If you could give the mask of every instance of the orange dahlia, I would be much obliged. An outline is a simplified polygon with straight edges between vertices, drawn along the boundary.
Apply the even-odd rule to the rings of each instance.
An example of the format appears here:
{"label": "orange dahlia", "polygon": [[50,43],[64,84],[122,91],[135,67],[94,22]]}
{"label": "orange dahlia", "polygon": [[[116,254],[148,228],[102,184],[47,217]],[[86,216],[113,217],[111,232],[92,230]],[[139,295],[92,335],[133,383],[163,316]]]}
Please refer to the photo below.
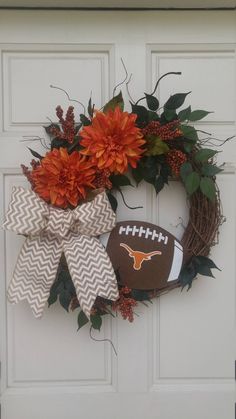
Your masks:
{"label": "orange dahlia", "polygon": [[82,138],[81,145],[85,148],[80,152],[83,154],[91,157],[92,162],[97,166],[99,170],[109,169],[110,173],[124,173],[127,169],[129,163],[134,169],[144,150],[141,148],[145,142],[140,129],[135,124],[137,115],[121,111],[120,107],[116,107],[115,110],[110,110],[106,113],[101,112],[97,112],[92,121],[91,125],[84,127],[80,134]]}
{"label": "orange dahlia", "polygon": [[54,149],[46,154],[37,167],[32,171],[31,176],[34,191],[43,199],[47,202],[58,207],[65,208],[72,206],[77,206],[78,202],[86,197],[87,188],[94,188],[93,181],[95,177],[95,169],[85,156],[81,156],[79,152],[74,150],[70,155],[64,147],[59,149]]}

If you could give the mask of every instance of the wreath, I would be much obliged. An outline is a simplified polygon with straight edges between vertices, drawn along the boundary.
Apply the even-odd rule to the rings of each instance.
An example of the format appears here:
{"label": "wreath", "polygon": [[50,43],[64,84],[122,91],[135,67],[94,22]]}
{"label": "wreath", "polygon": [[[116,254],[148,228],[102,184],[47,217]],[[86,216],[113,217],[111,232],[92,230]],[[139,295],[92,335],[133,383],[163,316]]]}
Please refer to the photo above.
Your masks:
{"label": "wreath", "polygon": [[[132,322],[138,302],[145,304],[156,297],[175,288],[191,288],[193,280],[200,274],[213,277],[212,269],[217,267],[208,256],[212,247],[218,240],[219,227],[223,221],[219,191],[216,182],[216,175],[222,171],[222,167],[218,167],[215,160],[218,151],[209,146],[211,135],[206,133],[204,139],[199,139],[203,132],[194,127],[194,123],[206,117],[210,112],[202,110],[192,110],[190,105],[183,109],[184,101],[191,92],[172,94],[164,104],[160,104],[156,94],[158,86],[163,77],[172,74],[182,74],[170,72],[164,75],[158,80],[152,93],[146,94],[135,102],[130,98],[131,112],[125,111],[122,92],[115,94],[118,86],[114,89],[113,97],[102,109],[96,110],[91,98],[86,109],[80,115],[80,123],[75,121],[74,106],[69,106],[65,115],[61,106],[57,106],[56,111],[58,123],[51,122],[49,126],[44,127],[50,139],[49,148],[44,157],[30,148],[33,158],[30,169],[22,164],[22,171],[29,181],[34,195],[34,205],[39,196],[38,212],[43,211],[42,200],[50,207],[66,213],[71,212],[85,203],[93,203],[97,196],[106,195],[114,212],[117,208],[116,194],[120,193],[125,204],[124,187],[145,182],[152,184],[157,195],[167,185],[170,179],[174,179],[182,183],[186,191],[189,208],[189,219],[181,241],[184,251],[183,265],[177,280],[168,284],[164,287],[146,290],[133,289],[120,282],[119,270],[115,271],[118,293],[115,297],[110,299],[101,295],[97,296],[89,316],[81,307],[76,287],[71,278],[71,271],[64,253],[62,253],[55,280],[51,286],[45,285],[49,294],[48,305],[50,306],[58,300],[65,310],[78,310],[78,330],[91,320],[91,328],[100,330],[103,316],[108,315],[116,316],[119,312],[123,318]],[[23,265],[19,259],[18,273]],[[16,202],[16,213],[20,209]],[[14,231],[25,233],[24,229]],[[11,295],[12,302],[17,302]]]}

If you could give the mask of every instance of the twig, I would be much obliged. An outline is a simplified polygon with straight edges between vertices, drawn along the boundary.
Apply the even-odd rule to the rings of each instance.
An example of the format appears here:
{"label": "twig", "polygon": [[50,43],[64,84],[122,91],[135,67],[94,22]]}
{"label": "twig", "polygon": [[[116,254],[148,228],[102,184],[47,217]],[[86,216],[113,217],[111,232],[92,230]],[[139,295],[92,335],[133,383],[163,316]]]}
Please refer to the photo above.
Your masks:
{"label": "twig", "polygon": [[128,77],[128,72],[124,63],[123,59],[121,57],[121,62],[125,71],[125,76],[124,80],[120,82],[114,87],[113,92],[113,97],[115,96],[115,92],[117,88],[125,83]]}
{"label": "twig", "polygon": [[90,337],[93,341],[100,342],[109,342],[111,344],[112,348],[113,349],[116,356],[118,355],[114,345],[112,341],[111,340],[107,338],[101,339],[94,338],[92,335],[92,331],[93,327],[91,326],[89,331]]}
{"label": "twig", "polygon": [[118,190],[122,198],[124,204],[127,208],[132,210],[136,209],[140,209],[144,207],[142,206],[140,206],[132,207],[127,204],[124,197],[123,193],[119,187]]}
{"label": "twig", "polygon": [[132,103],[134,104],[135,102],[131,95],[129,91],[129,84],[131,80],[132,76],[132,74],[131,72],[129,79],[126,83],[126,90],[129,98]]}
{"label": "twig", "polygon": [[[156,84],[152,93],[150,93],[151,96],[155,94],[158,86],[161,80],[165,77],[169,75],[180,75],[183,73],[179,72],[168,72],[163,75],[157,80]],[[145,97],[147,96],[145,96],[141,98],[135,103],[136,105],[141,101],[147,98]]]}
{"label": "twig", "polygon": [[50,85],[50,87],[61,91],[64,92],[67,97],[69,101],[78,103],[80,105],[84,108],[83,109],[84,114],[86,113],[85,106],[79,101],[75,99],[72,99],[67,92],[68,91],[66,91],[63,89],[59,87],[52,85]]}
{"label": "twig", "polygon": [[217,147],[221,147],[226,143],[236,137],[234,136],[232,136],[225,139],[226,140],[221,140],[217,138],[213,137],[200,140],[199,139],[199,143],[206,145],[207,144]]}
{"label": "twig", "polygon": [[46,149],[50,149],[50,148],[47,144],[45,139],[41,137],[37,136],[23,136],[24,139],[19,141],[24,142],[26,142],[39,141],[43,148],[44,147]]}

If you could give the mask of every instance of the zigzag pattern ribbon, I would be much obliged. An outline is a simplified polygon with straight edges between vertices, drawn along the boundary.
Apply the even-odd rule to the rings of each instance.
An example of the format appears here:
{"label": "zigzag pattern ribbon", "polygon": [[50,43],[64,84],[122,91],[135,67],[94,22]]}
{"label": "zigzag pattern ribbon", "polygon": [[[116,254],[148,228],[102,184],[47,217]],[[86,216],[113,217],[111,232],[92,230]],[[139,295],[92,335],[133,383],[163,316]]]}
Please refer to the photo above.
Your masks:
{"label": "zigzag pattern ribbon", "polygon": [[118,297],[118,291],[116,278],[108,255],[96,236],[114,229],[115,223],[115,216],[111,208],[105,192],[99,193],[92,201],[83,204],[72,210],[64,210],[48,205],[32,191],[19,187],[14,187],[10,204],[3,227],[14,232],[27,235],[26,239],[20,252],[8,290],[8,298],[10,302],[16,303],[22,300],[27,300],[35,316],[41,317],[50,292],[50,288],[56,276],[61,253],[64,252],[80,305],[85,314],[89,316],[97,295],[115,301]]}

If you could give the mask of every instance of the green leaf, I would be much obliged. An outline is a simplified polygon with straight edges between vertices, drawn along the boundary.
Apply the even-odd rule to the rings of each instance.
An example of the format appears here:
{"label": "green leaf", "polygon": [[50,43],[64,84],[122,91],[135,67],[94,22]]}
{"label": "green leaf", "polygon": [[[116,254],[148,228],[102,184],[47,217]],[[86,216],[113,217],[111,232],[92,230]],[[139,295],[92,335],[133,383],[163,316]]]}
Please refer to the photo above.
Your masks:
{"label": "green leaf", "polygon": [[62,265],[61,269],[58,276],[60,281],[63,281],[64,285],[67,281],[71,280],[71,278],[68,268],[66,269],[67,266]]}
{"label": "green leaf", "polygon": [[92,105],[92,100],[90,97],[88,104],[88,108],[87,108],[89,116],[92,118],[93,116],[94,109],[94,105]]}
{"label": "green leaf", "polygon": [[64,291],[64,285],[62,281],[59,280],[55,282],[57,282],[57,293],[58,295]]}
{"label": "green leaf", "polygon": [[111,175],[110,177],[110,181],[111,181],[113,186],[119,188],[121,186],[133,186],[130,181],[130,180],[127,176],[119,174],[117,175]]}
{"label": "green leaf", "polygon": [[94,314],[96,315],[91,315],[90,317],[91,323],[93,328],[100,331],[102,323],[102,317],[98,314]]}
{"label": "green leaf", "polygon": [[162,176],[160,175],[155,179],[154,186],[156,193],[157,194],[162,190],[165,185],[165,182]]}
{"label": "green leaf", "polygon": [[31,153],[34,157],[40,160],[44,157],[40,155],[40,154],[28,147],[27,147]]}
{"label": "green leaf", "polygon": [[151,111],[148,111],[148,122],[155,121],[159,121],[160,119],[159,115],[155,112]]}
{"label": "green leaf", "polygon": [[184,144],[184,151],[189,154],[190,154],[193,148],[193,144],[186,142],[184,142],[183,146]]}
{"label": "green leaf", "polygon": [[204,265],[199,265],[197,268],[197,272],[202,275],[212,277],[214,278],[214,276],[211,271],[211,270],[208,266]]}
{"label": "green leaf", "polygon": [[217,151],[212,149],[204,148],[196,152],[195,157],[196,162],[206,162],[211,158],[219,152]]}
{"label": "green leaf", "polygon": [[143,169],[141,165],[139,164],[138,163],[137,167],[132,169],[132,175],[137,185],[142,181],[144,177],[143,174]]}
{"label": "green leaf", "polygon": [[197,273],[194,265],[191,260],[190,263],[182,268],[182,269],[178,278],[183,290],[184,286],[188,286],[188,290],[192,287],[192,283]]}
{"label": "green leaf", "polygon": [[103,108],[103,112],[105,113],[110,110],[114,111],[117,106],[119,106],[122,111],[124,110],[124,102],[121,90],[118,95],[114,96]]}
{"label": "green leaf", "polygon": [[157,98],[155,96],[145,93],[147,104],[148,108],[152,111],[156,111],[159,107],[159,102]]}
{"label": "green leaf", "polygon": [[188,107],[182,110],[178,113],[178,119],[183,122],[184,121],[190,120],[189,119],[189,117],[191,113],[191,106]]}
{"label": "green leaf", "polygon": [[144,180],[148,183],[154,186],[155,188],[156,176],[154,177],[150,176],[152,175],[147,174],[144,176]]}
{"label": "green leaf", "polygon": [[181,179],[185,182],[187,176],[191,173],[192,173],[193,169],[191,164],[188,162],[186,162],[182,164],[180,169],[180,173]]}
{"label": "green leaf", "polygon": [[150,301],[150,298],[148,292],[144,291],[145,290],[132,289],[131,293],[131,297],[137,301]]}
{"label": "green leaf", "polygon": [[169,146],[160,138],[153,135],[148,135],[147,137],[147,141],[148,151],[145,153],[148,155],[154,156],[161,155],[168,153],[169,149]]}
{"label": "green leaf", "polygon": [[221,271],[213,261],[209,258],[205,256],[195,256],[195,258],[194,258],[197,262],[206,266],[210,268],[211,269],[216,269],[220,271]]}
{"label": "green leaf", "polygon": [[[75,138],[72,144],[68,144],[67,149],[68,149],[68,153],[72,153],[72,151],[76,150],[78,151],[82,149],[83,148],[80,144],[80,139],[79,137],[75,137]],[[81,125],[82,127],[82,124]]]}
{"label": "green leaf", "polygon": [[87,317],[83,311],[81,310],[78,315],[77,321],[78,325],[78,329],[76,330],[79,330],[90,321],[88,319]]}
{"label": "green leaf", "polygon": [[113,194],[109,192],[108,191],[107,195],[111,206],[113,211],[116,212],[118,204],[117,200]]}
{"label": "green leaf", "polygon": [[198,137],[196,129],[194,127],[186,125],[181,125],[181,127],[180,128],[183,133],[183,135],[186,139],[190,140],[194,145],[198,139]]}
{"label": "green leaf", "polygon": [[143,106],[132,104],[130,101],[132,109],[132,113],[135,113],[137,116],[137,118],[136,122],[138,126],[143,126],[143,125],[148,123],[149,121],[149,113],[147,109]]}
{"label": "green leaf", "polygon": [[183,105],[184,102],[187,95],[192,92],[188,92],[186,93],[181,93],[172,95],[165,104],[164,107],[166,109],[174,109],[174,110],[178,108]]}
{"label": "green leaf", "polygon": [[[75,134],[78,134],[79,130],[81,129],[82,125],[80,122],[79,124],[75,125],[74,129],[75,127]],[[75,138],[78,140],[78,137]]]}
{"label": "green leaf", "polygon": [[85,126],[91,125],[91,123],[90,119],[85,116],[84,114],[80,114],[80,120],[84,127]]}
{"label": "green leaf", "polygon": [[51,142],[51,149],[56,148],[58,149],[62,147],[65,148],[67,148],[69,143],[65,140],[57,138],[53,138]]}
{"label": "green leaf", "polygon": [[206,197],[212,201],[214,201],[216,196],[216,189],[214,181],[211,178],[207,177],[202,177],[200,183],[200,188],[202,192]]}
{"label": "green leaf", "polygon": [[196,111],[192,111],[189,117],[189,120],[193,122],[196,121],[200,120],[207,116],[209,114],[213,112],[210,112],[202,110],[194,110]]}
{"label": "green leaf", "polygon": [[177,119],[177,115],[175,110],[169,109],[165,109],[164,112],[164,116],[167,122],[168,120],[168,122],[176,119]]}
{"label": "green leaf", "polygon": [[54,293],[50,291],[50,294],[48,300],[48,305],[49,307],[57,301],[57,294],[55,291]]}
{"label": "green leaf", "polygon": [[158,167],[156,159],[156,157],[152,156],[148,156],[145,161],[143,172],[143,179],[149,183],[154,184],[156,177],[158,173]]}
{"label": "green leaf", "polygon": [[74,284],[70,276],[69,272],[68,271],[69,276],[65,283],[64,284],[66,290],[70,293],[71,297],[74,296],[76,296],[76,292]]}
{"label": "green leaf", "polygon": [[188,175],[186,176],[185,181],[185,186],[187,191],[189,195],[192,195],[198,188],[200,184],[200,177],[198,173],[194,171]]}
{"label": "green leaf", "polygon": [[60,267],[60,271],[58,273],[58,282],[62,282],[65,289],[70,290],[71,292],[71,294],[73,294],[75,290],[71,277],[70,273],[67,266],[68,265]]}
{"label": "green leaf", "polygon": [[56,279],[51,287],[50,291],[50,295],[53,294],[58,295],[64,287],[63,286],[62,282],[58,279]]}
{"label": "green leaf", "polygon": [[204,176],[210,176],[210,177],[214,176],[219,173],[222,172],[222,169],[221,169],[215,165],[209,164],[211,163],[207,163],[202,166],[201,171]]}
{"label": "green leaf", "polygon": [[167,162],[163,162],[161,165],[160,171],[160,175],[161,175],[163,179],[165,184],[168,184],[169,177],[171,176],[171,168],[165,163]]}
{"label": "green leaf", "polygon": [[70,303],[71,301],[71,295],[69,291],[65,289],[60,293],[59,298],[59,300],[62,307],[68,312]]}

